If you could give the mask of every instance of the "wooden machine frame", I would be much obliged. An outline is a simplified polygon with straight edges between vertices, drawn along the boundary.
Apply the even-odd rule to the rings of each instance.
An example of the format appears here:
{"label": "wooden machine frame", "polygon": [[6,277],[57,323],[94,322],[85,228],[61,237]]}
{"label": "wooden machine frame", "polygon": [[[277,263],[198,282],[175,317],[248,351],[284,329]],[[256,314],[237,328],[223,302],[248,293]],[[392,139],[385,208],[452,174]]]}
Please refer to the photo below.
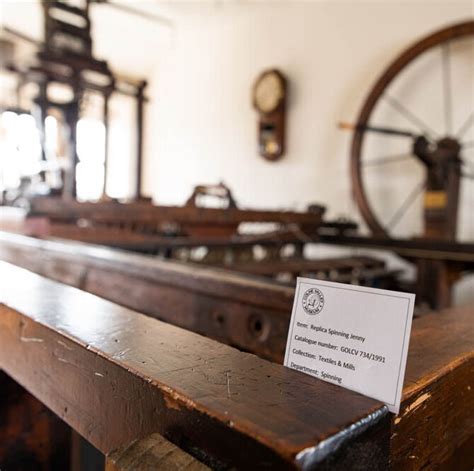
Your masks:
{"label": "wooden machine frame", "polygon": [[[225,466],[263,468],[271,463],[272,469],[347,469],[355,463],[365,469],[387,469],[418,469],[429,466],[469,463],[474,436],[467,412],[474,404],[468,385],[474,369],[472,326],[470,308],[458,308],[425,316],[414,320],[400,416],[388,417],[385,407],[369,399],[160,322],[78,290],[42,278],[1,262],[0,271],[7,284],[1,295],[0,367],[26,388],[113,461],[110,466],[132,460],[136,466],[124,469],[145,469],[151,458],[142,452],[145,445],[157,448],[154,464],[160,463],[163,448],[189,462],[188,453],[215,470]],[[59,243],[9,235],[3,242],[0,258],[135,309],[150,306],[149,315],[232,344],[247,334],[254,342],[245,344],[248,351],[281,362],[293,290],[210,268],[193,268],[171,261],[155,267],[146,256],[119,253],[113,249],[87,247],[75,242]],[[53,416],[42,417],[49,422],[51,453],[64,444]],[[0,462],[20,439],[13,433],[0,451]],[[25,395],[24,415],[41,407]],[[257,314],[264,326],[242,324]],[[284,408],[278,416],[267,412],[273,407]],[[26,431],[33,445],[35,429]],[[240,439],[248,452],[240,454]],[[91,394],[78,393],[86,386]],[[319,427],[328,426],[332,432],[325,432]],[[2,402],[4,408],[12,407],[9,402]],[[305,425],[301,416],[312,422]]]}
{"label": "wooden machine frame", "polygon": [[[13,63],[6,64],[5,68],[19,77],[18,94],[27,83],[36,83],[39,87],[39,92],[35,100],[40,112],[36,119],[41,138],[42,159],[46,161],[45,148],[45,122],[49,108],[56,108],[62,112],[69,130],[68,155],[69,165],[63,176],[62,197],[73,200],[76,196],[76,167],[78,160],[76,145],[76,126],[79,119],[84,96],[87,91],[94,91],[100,93],[103,99],[103,121],[105,128],[105,167],[102,197],[105,197],[105,187],[107,179],[107,164],[111,158],[109,150],[109,104],[112,94],[117,93],[135,98],[136,107],[136,166],[135,197],[140,200],[142,187],[143,135],[144,125],[144,106],[147,101],[145,94],[147,84],[146,80],[130,80],[112,72],[106,62],[95,58],[92,50],[91,23],[89,10],[92,0],[84,0],[82,7],[76,6],[65,0],[42,0],[45,33],[44,42],[39,42],[22,33],[7,27],[4,32],[20,40],[34,44],[39,49],[36,56],[37,64],[23,68]],[[73,98],[67,102],[56,102],[49,97],[48,88],[55,83],[67,85],[72,92]],[[31,110],[15,109],[3,110],[30,114]]]}

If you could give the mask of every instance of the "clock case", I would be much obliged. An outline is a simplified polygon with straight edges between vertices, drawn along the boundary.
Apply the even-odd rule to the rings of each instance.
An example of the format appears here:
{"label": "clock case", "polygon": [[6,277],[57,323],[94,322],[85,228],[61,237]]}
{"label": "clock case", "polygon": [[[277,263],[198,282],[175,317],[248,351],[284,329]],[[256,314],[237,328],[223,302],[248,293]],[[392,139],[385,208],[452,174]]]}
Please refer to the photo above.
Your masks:
{"label": "clock case", "polygon": [[[287,81],[284,75],[278,69],[270,69],[261,73],[255,82],[252,95],[253,99],[253,105],[259,116],[257,129],[258,137],[258,149],[261,156],[270,161],[275,161],[282,157],[285,151],[285,136],[286,114]],[[262,79],[269,74],[276,74],[281,82],[283,93],[276,107],[271,112],[264,112],[258,106],[256,98],[256,94],[257,88]]]}

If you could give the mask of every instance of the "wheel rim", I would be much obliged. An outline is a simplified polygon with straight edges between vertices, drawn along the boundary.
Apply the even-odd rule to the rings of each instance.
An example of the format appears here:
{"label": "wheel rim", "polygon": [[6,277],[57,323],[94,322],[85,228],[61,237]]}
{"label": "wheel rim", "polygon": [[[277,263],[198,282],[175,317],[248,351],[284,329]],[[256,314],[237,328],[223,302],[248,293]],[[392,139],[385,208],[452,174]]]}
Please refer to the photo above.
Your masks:
{"label": "wheel rim", "polygon": [[[448,41],[474,35],[474,21],[468,21],[439,30],[420,40],[400,54],[384,71],[374,85],[365,100],[357,119],[357,125],[367,125],[372,114],[379,100],[387,88],[407,65],[411,63],[423,53],[430,49]],[[365,131],[356,128],[352,139],[351,150],[351,176],[353,196],[365,222],[374,235],[380,237],[390,237],[388,232],[374,212],[367,196],[363,181],[361,159],[364,142]]]}

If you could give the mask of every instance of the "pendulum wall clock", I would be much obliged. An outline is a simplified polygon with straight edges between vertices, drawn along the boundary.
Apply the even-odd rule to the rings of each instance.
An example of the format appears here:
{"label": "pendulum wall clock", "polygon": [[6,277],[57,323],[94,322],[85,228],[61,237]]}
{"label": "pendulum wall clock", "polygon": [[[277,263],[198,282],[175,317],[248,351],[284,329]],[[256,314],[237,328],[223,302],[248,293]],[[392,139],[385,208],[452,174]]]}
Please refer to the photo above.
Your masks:
{"label": "pendulum wall clock", "polygon": [[273,161],[277,160],[284,154],[285,148],[285,122],[287,83],[286,79],[281,72],[275,69],[263,71],[257,79],[254,85],[252,95],[253,105],[259,115],[258,126],[258,144],[259,154],[268,160]]}

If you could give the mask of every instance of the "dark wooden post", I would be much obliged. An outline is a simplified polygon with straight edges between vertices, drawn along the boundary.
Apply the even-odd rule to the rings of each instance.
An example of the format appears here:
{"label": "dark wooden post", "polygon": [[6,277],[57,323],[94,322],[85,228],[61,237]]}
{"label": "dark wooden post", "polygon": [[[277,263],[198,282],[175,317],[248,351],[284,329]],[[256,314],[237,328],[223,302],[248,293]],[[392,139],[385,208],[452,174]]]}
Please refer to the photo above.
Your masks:
{"label": "dark wooden post", "polygon": [[0,470],[29,471],[33,470],[46,471],[56,469],[68,469],[70,449],[70,428],[46,407],[26,390],[5,373],[0,370]]}
{"label": "dark wooden post", "polygon": [[69,131],[69,167],[66,171],[63,195],[66,199],[75,199],[77,192],[76,172],[79,161],[77,151],[77,125],[79,118],[79,103],[81,92],[76,89],[76,95],[74,100],[65,106],[65,118]]}
{"label": "dark wooden post", "polygon": [[424,237],[428,239],[456,240],[459,198],[460,176],[461,172],[460,165],[460,161],[451,161],[444,164],[428,168],[427,185],[427,189],[424,200]]}
{"label": "dark wooden post", "polygon": [[145,99],[144,92],[147,85],[147,81],[142,81],[138,87],[136,96],[137,104],[137,139],[136,172],[136,178],[135,197],[138,201],[142,196],[142,182],[143,160],[143,141],[144,131],[143,127],[144,117],[144,107]]}
{"label": "dark wooden post", "polygon": [[46,136],[45,121],[47,116],[48,108],[48,103],[47,92],[48,86],[47,79],[45,78],[39,85],[39,93],[37,101],[38,109],[38,114],[36,118],[36,124],[40,134],[41,150],[41,156],[43,161],[46,161]]}
{"label": "dark wooden post", "polygon": [[[427,145],[425,139],[419,139],[414,148],[419,150],[418,155],[427,168],[427,187],[424,197],[424,238],[434,240],[446,240],[455,241],[457,232],[459,197],[461,169],[461,161],[459,157],[460,145],[454,140],[446,137],[438,142],[436,150],[432,153],[426,151]],[[453,284],[459,276],[448,265],[446,261],[418,260],[418,274],[417,291],[420,298],[427,301],[432,309],[439,309],[451,306],[452,288]]]}
{"label": "dark wooden post", "polygon": [[104,172],[102,194],[102,199],[107,197],[106,191],[107,179],[109,167],[109,153],[110,143],[109,122],[110,118],[109,113],[109,99],[115,85],[112,83],[111,87],[106,90],[103,94],[103,120],[105,131],[105,138],[104,161]]}

